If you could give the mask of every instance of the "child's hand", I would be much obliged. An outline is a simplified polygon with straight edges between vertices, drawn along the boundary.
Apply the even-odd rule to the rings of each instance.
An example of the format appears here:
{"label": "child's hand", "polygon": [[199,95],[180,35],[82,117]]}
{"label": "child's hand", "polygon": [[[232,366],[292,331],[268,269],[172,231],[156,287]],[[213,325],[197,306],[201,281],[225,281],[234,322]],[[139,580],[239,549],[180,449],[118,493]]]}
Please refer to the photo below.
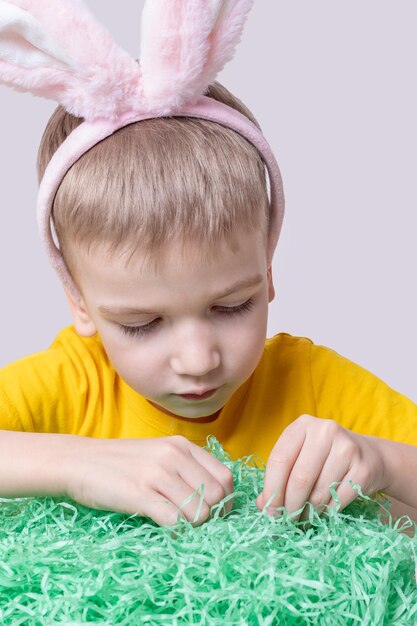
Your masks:
{"label": "child's hand", "polygon": [[[233,474],[228,468],[204,449],[181,436],[169,436],[160,438],[138,439],[96,439],[81,437],[75,449],[70,450],[64,461],[67,480],[66,495],[78,502],[92,508],[150,517],[159,525],[175,525],[179,514],[178,506],[204,483],[204,498],[198,519],[194,520],[200,501],[200,493],[196,494],[182,510],[181,516],[196,524],[200,524],[208,518],[211,507],[234,491]],[[232,499],[225,504],[226,513],[231,510]]]}
{"label": "child's hand", "polygon": [[[375,437],[360,435],[342,427],[335,421],[317,418],[310,415],[302,415],[285,429],[272,450],[267,463],[264,486],[256,501],[258,508],[262,509],[275,490],[278,490],[269,507],[285,507],[290,514],[301,508],[307,500],[320,509],[327,504],[334,505],[329,488],[333,481],[351,480],[360,484],[364,495],[386,490],[385,465],[383,455]],[[349,483],[343,483],[336,490],[342,509],[357,497],[357,492],[350,487]],[[293,520],[308,519],[309,507],[306,507],[301,515],[295,516]]]}

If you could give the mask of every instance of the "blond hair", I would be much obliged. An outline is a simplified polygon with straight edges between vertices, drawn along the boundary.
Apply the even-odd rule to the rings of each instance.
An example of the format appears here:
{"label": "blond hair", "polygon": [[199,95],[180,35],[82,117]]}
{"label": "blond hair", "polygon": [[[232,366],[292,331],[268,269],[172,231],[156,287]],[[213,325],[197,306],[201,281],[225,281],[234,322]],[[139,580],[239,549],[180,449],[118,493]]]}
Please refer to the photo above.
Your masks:
{"label": "blond hair", "polygon": [[[139,121],[119,130],[92,148],[73,165],[63,179],[54,200],[52,219],[62,253],[71,271],[71,243],[89,251],[92,246],[102,245],[110,257],[115,252],[128,255],[127,263],[136,252],[156,263],[161,247],[174,240],[195,242],[200,253],[210,257],[220,239],[234,246],[234,235],[238,229],[257,229],[267,241],[269,207],[264,163],[255,147],[234,131],[213,122],[192,118],[171,117]],[[43,135],[38,154],[38,177],[40,181],[52,155],[72,130],[84,121],[67,113],[62,107],[58,107],[50,118]],[[259,124],[245,105],[220,84],[215,81],[205,94],[229,105],[248,117],[259,129]]]}

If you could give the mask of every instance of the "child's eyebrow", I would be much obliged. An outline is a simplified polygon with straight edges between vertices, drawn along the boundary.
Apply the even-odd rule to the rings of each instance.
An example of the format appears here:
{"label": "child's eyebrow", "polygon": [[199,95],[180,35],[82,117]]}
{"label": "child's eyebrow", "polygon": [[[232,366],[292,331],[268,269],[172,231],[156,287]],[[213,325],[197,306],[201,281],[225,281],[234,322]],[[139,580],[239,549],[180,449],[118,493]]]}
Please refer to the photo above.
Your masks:
{"label": "child's eyebrow", "polygon": [[[263,275],[258,274],[238,281],[223,291],[212,295],[210,299],[215,300],[220,299],[237,291],[240,291],[256,285],[263,281]],[[113,306],[101,305],[97,308],[100,313],[114,315],[123,314],[127,315],[148,314],[154,314],[157,312],[146,309],[140,309],[136,307],[122,306]]]}

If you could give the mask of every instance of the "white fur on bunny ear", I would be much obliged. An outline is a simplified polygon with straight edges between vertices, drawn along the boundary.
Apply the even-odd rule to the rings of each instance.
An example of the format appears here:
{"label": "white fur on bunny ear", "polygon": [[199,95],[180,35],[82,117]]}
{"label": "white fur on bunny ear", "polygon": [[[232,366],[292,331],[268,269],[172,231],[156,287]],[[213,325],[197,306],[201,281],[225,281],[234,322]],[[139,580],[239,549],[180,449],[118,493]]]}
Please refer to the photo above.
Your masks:
{"label": "white fur on bunny ear", "polygon": [[142,13],[141,38],[141,54],[142,82],[145,97],[149,108],[165,106],[167,110],[178,108],[185,102],[193,102],[202,94],[233,55],[242,33],[244,24],[254,0],[147,0]]}
{"label": "white fur on bunny ear", "polygon": [[138,63],[126,52],[117,45],[105,28],[101,26],[81,0],[0,0],[0,81],[20,91],[29,91],[36,95],[57,101],[70,113],[90,121],[99,118],[115,119],[127,111],[139,108],[143,100],[140,81],[141,71]]}
{"label": "white fur on bunny ear", "polygon": [[27,68],[42,67],[46,66],[63,69],[69,69],[67,56],[57,43],[43,31],[41,24],[32,16],[25,11],[7,2],[0,0],[0,60]]}

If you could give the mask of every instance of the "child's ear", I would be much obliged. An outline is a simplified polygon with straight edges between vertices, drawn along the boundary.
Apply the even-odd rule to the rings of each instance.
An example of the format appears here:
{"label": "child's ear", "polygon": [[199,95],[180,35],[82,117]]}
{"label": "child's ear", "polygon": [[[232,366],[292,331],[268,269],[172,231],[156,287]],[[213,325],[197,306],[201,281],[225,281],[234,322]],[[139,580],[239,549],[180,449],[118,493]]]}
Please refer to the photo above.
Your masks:
{"label": "child's ear", "polygon": [[78,335],[86,337],[93,336],[97,331],[94,323],[90,317],[84,303],[83,299],[77,300],[65,289],[65,294],[67,299],[73,316],[75,329]]}
{"label": "child's ear", "polygon": [[272,265],[269,267],[267,271],[268,291],[268,301],[270,304],[275,297],[275,290],[273,282],[272,271]]}

